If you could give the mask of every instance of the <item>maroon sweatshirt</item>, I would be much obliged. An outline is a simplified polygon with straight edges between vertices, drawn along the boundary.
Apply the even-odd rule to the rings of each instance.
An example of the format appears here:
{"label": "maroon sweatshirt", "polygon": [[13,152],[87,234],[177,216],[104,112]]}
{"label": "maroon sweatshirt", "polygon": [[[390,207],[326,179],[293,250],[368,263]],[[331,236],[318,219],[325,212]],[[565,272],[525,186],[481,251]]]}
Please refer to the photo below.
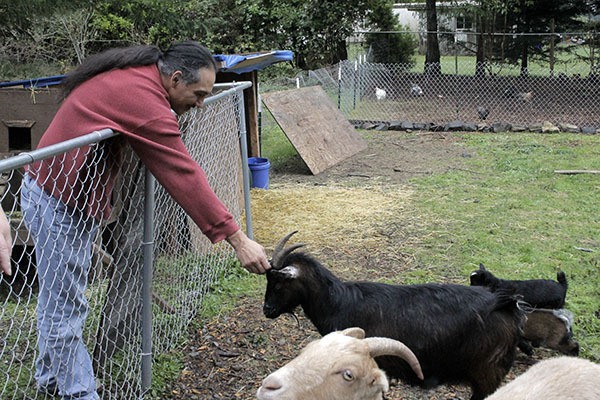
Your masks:
{"label": "maroon sweatshirt", "polygon": [[[211,189],[203,170],[191,157],[182,141],[177,119],[172,111],[156,65],[107,71],[95,76],[74,89],[63,102],[40,141],[38,148],[54,144],[96,131],[108,128],[120,133],[159,182],[194,221],[205,235],[214,243],[223,240],[239,229],[233,217]],[[88,215],[98,219],[108,217],[111,209],[111,197],[115,179],[120,167],[119,150],[113,148],[99,160],[94,158],[98,153],[93,145],[33,165],[28,171],[46,191],[69,205],[86,211]],[[125,145],[122,140],[111,139],[104,146],[112,147]]]}

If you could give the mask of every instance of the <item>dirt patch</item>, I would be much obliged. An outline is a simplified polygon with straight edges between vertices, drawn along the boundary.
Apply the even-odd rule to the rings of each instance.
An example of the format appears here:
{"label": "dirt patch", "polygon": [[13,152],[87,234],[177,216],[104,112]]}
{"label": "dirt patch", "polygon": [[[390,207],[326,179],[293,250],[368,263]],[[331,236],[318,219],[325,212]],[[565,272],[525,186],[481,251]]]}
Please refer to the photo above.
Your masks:
{"label": "dirt patch", "polygon": [[[473,156],[461,143],[460,136],[449,134],[412,134],[389,131],[365,134],[368,149],[316,176],[311,175],[299,157],[286,165],[271,171],[270,190],[253,192],[253,206],[276,203],[278,197],[286,198],[293,206],[291,211],[275,207],[253,216],[255,238],[270,250],[277,240],[294,228],[306,233],[300,240],[308,239],[308,250],[343,279],[363,279],[378,280],[398,277],[404,268],[417,268],[410,254],[401,253],[402,242],[413,236],[405,227],[417,225],[399,205],[411,189],[410,182],[411,177],[444,172],[454,168],[462,168],[465,157]],[[179,399],[253,399],[263,378],[296,356],[308,342],[320,337],[311,323],[298,311],[297,320],[291,316],[283,316],[275,320],[267,320],[262,313],[262,293],[254,295],[239,295],[234,310],[213,319],[194,332],[187,343],[185,367],[168,398]],[[427,391],[395,381],[386,399],[469,399],[471,390],[462,385],[446,385]],[[317,211],[304,209],[310,201],[324,204],[323,195],[332,197],[346,215],[338,224],[323,224],[319,218],[327,218],[324,214],[338,212],[324,207]],[[360,203],[357,210],[351,210],[351,204],[345,202],[349,191],[358,191],[361,197],[371,196],[373,207],[380,207],[374,215],[365,214],[365,204]],[[521,355],[506,379],[512,379],[534,361]],[[276,222],[284,215],[299,214],[286,226]],[[548,353],[537,349],[535,358],[545,358]]]}
{"label": "dirt patch", "polygon": [[461,139],[450,133],[419,133],[413,134],[397,131],[371,131],[363,135],[369,144],[367,149],[317,175],[312,175],[299,157],[295,158],[291,162],[272,171],[271,185],[277,187],[299,183],[305,184],[324,185],[368,186],[384,184],[396,184],[407,183],[412,177],[444,172],[453,168],[460,168],[463,158],[472,156],[467,150],[461,146]]}

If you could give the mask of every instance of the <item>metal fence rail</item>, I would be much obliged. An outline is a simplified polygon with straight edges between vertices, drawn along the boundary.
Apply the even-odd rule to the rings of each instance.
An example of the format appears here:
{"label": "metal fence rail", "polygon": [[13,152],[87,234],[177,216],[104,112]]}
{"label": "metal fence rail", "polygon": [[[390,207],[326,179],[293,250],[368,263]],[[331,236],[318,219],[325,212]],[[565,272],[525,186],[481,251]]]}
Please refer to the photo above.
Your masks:
{"label": "metal fence rail", "polygon": [[[152,356],[172,349],[179,342],[219,273],[235,261],[233,250],[226,244],[212,245],[159,184],[155,188],[138,158],[128,146],[121,146],[123,163],[113,193],[114,210],[110,217],[101,223],[99,232],[93,243],[92,267],[89,273],[86,295],[89,302],[89,314],[82,334],[92,358],[101,399],[139,399],[149,387]],[[38,298],[35,255],[30,236],[23,223],[19,203],[22,166],[47,157],[58,156],[41,162],[52,162],[80,151],[96,152],[94,169],[103,167],[101,153],[110,147],[103,144],[122,139],[106,129],[51,148],[41,149],[0,161],[2,205],[13,226],[13,277],[0,276],[0,377],[0,399],[45,399],[35,392],[34,366],[37,353],[36,338],[36,305]],[[249,87],[250,83],[215,85],[221,92],[206,100],[203,112],[191,111],[180,119],[186,145],[192,155],[205,170],[211,186],[239,223],[248,203],[248,178],[242,90]],[[89,183],[97,182],[96,176],[88,175],[86,179]],[[248,225],[250,212],[246,210],[246,220]]]}

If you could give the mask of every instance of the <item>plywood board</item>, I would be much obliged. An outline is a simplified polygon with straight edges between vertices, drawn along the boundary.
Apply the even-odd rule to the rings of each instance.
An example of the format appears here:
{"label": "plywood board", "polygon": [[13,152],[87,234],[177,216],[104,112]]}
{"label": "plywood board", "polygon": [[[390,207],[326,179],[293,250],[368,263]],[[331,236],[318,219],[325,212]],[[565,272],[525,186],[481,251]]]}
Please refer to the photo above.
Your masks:
{"label": "plywood board", "polygon": [[284,91],[265,93],[262,98],[266,106],[310,170],[315,175],[365,149],[367,145],[355,129],[335,106],[320,86],[314,86]]}

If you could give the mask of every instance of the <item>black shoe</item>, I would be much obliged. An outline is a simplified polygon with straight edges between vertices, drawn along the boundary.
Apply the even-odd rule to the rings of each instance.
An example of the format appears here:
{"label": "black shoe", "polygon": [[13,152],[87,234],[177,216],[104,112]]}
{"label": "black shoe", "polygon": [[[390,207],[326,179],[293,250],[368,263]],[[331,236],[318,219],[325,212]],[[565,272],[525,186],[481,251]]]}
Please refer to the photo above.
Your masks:
{"label": "black shoe", "polygon": [[56,383],[52,383],[46,386],[39,386],[37,389],[37,395],[44,396],[58,397],[59,393],[58,387]]}

